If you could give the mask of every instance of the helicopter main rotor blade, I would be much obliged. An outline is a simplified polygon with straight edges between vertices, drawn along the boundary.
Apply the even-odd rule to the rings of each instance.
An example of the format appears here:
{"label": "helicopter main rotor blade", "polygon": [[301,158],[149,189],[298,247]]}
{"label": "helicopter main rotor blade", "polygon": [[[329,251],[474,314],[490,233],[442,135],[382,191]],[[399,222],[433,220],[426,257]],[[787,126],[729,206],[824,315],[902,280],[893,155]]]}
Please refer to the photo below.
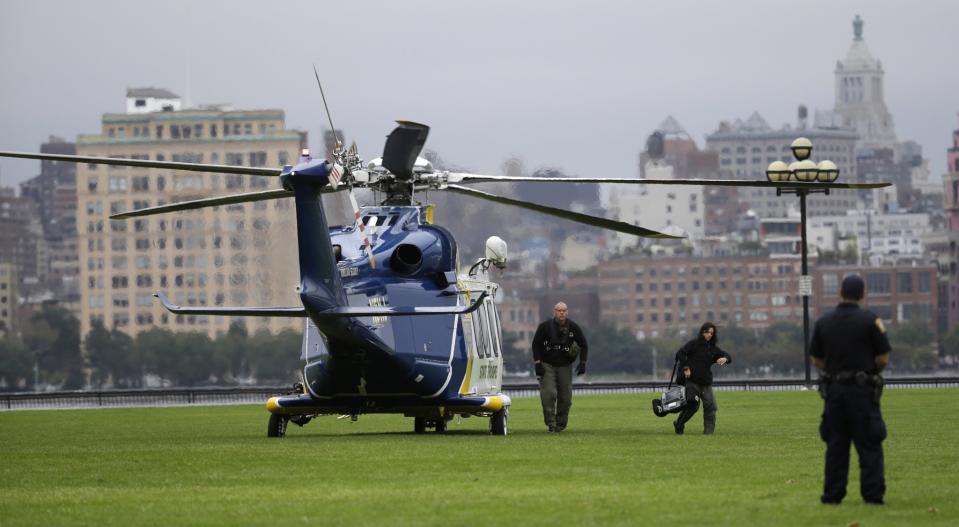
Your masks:
{"label": "helicopter main rotor blade", "polygon": [[409,121],[396,121],[399,125],[389,135],[385,144],[382,159],[382,165],[399,179],[406,181],[413,177],[413,166],[424,145],[429,132],[429,126]]}
{"label": "helicopter main rotor blade", "polygon": [[[109,219],[120,220],[138,217],[178,211],[191,210],[207,207],[268,200],[295,196],[294,192],[283,189],[270,190],[231,195],[227,196],[187,201],[139,209],[111,215]],[[334,190],[320,190],[327,193]]]}
{"label": "helicopter main rotor blade", "polygon": [[281,175],[282,169],[221,165],[172,162],[100,157],[53,154],[42,154],[4,151],[0,151],[0,157],[5,157],[61,161],[79,163],[98,164],[146,168],[155,168],[190,171],[265,176],[272,176],[277,177]]}
{"label": "helicopter main rotor blade", "polygon": [[754,180],[704,179],[699,178],[685,179],[652,179],[630,178],[578,177],[545,177],[523,176],[497,176],[450,172],[448,176],[448,182],[455,183],[510,182],[569,183],[590,183],[639,184],[684,185],[758,187],[793,189],[805,188],[810,189],[871,189],[892,186],[889,182],[877,183],[851,183],[799,182],[795,181],[777,182]]}
{"label": "helicopter main rotor blade", "polygon": [[652,238],[679,239],[684,237],[670,235],[622,222],[574,212],[567,210],[537,204],[496,195],[470,188],[457,185],[448,185],[438,190],[446,190],[494,202],[518,207],[565,219],[584,224],[642,237]]}

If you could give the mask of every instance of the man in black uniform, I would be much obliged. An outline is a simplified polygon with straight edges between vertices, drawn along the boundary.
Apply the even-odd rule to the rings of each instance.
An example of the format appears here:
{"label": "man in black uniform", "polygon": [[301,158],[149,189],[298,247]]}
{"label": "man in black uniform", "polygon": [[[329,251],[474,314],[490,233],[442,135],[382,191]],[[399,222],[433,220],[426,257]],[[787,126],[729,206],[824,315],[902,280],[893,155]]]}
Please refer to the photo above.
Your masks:
{"label": "man in black uniform", "polygon": [[579,363],[576,369],[577,375],[585,375],[588,351],[588,346],[586,338],[579,326],[568,318],[568,307],[564,302],[560,302],[555,305],[553,318],[540,324],[533,338],[532,345],[535,372],[540,384],[544,420],[549,432],[561,432],[567,427],[569,412],[572,402],[572,364],[578,354],[572,344],[578,344]]}
{"label": "man in black uniform", "polygon": [[855,444],[860,460],[860,491],[865,503],[883,504],[885,489],[883,452],[881,442],[886,438],[886,427],[881,415],[879,402],[883,381],[879,373],[888,363],[888,357],[891,347],[881,319],[875,314],[858,306],[866,291],[863,279],[857,275],[849,275],[843,279],[841,286],[841,302],[836,309],[820,318],[815,325],[810,345],[810,354],[821,371],[820,390],[825,401],[820,433],[827,446],[826,450],[824,491],[821,497],[822,503],[837,504],[846,496],[851,441]]}

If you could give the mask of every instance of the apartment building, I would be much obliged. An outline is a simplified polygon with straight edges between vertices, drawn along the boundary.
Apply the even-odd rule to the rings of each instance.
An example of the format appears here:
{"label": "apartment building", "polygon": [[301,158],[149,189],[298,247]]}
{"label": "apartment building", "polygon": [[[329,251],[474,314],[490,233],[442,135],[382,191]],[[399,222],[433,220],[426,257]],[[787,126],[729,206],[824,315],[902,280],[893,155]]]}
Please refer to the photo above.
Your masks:
{"label": "apartment building", "polygon": [[[190,211],[123,221],[109,221],[109,215],[128,210],[214,196],[278,188],[277,178],[82,164],[77,169],[77,213],[81,298],[81,335],[87,334],[94,319],[133,335],[157,325],[177,331],[201,331],[213,336],[229,328],[230,317],[172,316],[151,295],[158,290],[165,291],[175,303],[186,306],[225,305],[297,305],[298,270],[293,204],[291,198]],[[241,166],[278,167],[293,162],[306,142],[306,133],[285,128],[283,110],[234,110],[220,106],[181,109],[177,96],[164,90],[128,90],[127,113],[104,113],[100,133],[79,136],[76,145],[78,155]],[[301,329],[302,320],[260,318],[244,320],[250,332],[263,328],[275,331],[288,327]]]}

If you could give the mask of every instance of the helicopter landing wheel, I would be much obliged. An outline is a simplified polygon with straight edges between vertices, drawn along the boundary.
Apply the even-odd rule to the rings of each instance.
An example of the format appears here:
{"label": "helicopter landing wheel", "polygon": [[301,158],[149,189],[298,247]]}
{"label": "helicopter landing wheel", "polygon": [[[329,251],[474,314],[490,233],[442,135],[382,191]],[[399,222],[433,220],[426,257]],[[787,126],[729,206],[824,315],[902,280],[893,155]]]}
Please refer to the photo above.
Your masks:
{"label": "helicopter landing wheel", "polygon": [[500,435],[504,436],[508,434],[508,408],[504,408],[492,414],[490,418],[490,435]]}
{"label": "helicopter landing wheel", "polygon": [[269,419],[268,430],[268,437],[284,437],[285,435],[289,419],[285,416],[275,414],[271,414]]}
{"label": "helicopter landing wheel", "polygon": [[427,422],[426,418],[422,417],[414,417],[414,433],[419,434],[425,433],[427,428]]}
{"label": "helicopter landing wheel", "polygon": [[447,429],[447,421],[445,418],[441,418],[435,422],[435,429],[436,433],[442,434],[446,433]]}

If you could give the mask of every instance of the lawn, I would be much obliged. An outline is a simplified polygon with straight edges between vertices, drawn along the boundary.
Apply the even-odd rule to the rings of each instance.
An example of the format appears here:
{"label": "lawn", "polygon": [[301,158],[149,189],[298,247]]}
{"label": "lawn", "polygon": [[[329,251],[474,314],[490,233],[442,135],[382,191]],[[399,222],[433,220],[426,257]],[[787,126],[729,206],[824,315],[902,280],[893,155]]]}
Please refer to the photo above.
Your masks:
{"label": "lawn", "polygon": [[701,436],[701,414],[693,418],[684,437],[673,434],[669,418],[655,418],[650,409],[652,394],[576,396],[569,429],[560,434],[545,434],[537,398],[514,400],[508,437],[488,437],[486,419],[453,420],[448,434],[413,435],[411,419],[381,415],[360,416],[357,422],[324,416],[299,429],[292,424],[286,438],[265,438],[267,413],[262,406],[247,406],[0,412],[0,526],[49,525],[735,525],[959,525],[959,423],[955,389],[903,389],[886,391],[882,405],[890,434],[886,446],[887,507],[864,506],[858,494],[858,470],[853,460],[848,499],[840,506],[819,505],[824,448],[817,431],[821,402],[815,392],[717,392],[719,407],[717,435]]}

